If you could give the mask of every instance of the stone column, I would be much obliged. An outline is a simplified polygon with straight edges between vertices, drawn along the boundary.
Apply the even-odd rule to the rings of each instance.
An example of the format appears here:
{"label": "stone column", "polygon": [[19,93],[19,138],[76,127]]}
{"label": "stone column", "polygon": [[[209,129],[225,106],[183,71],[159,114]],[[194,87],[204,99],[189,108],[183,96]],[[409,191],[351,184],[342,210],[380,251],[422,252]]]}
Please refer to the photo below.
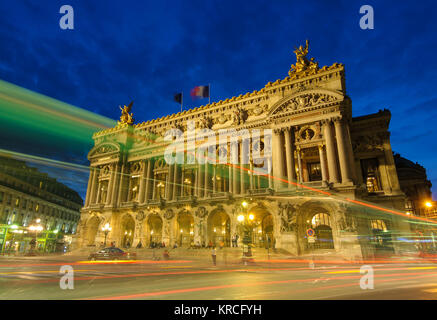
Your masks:
{"label": "stone column", "polygon": [[152,198],[154,201],[157,197],[156,192],[156,178],[154,172],[152,171],[153,180],[152,193]]}
{"label": "stone column", "polygon": [[100,197],[101,191],[100,180],[97,176],[96,187],[97,185],[97,190],[96,201],[94,202],[99,203],[100,203]]}
{"label": "stone column", "polygon": [[90,167],[89,179],[88,181],[87,190],[86,194],[85,207],[88,207],[90,201],[91,195],[90,196],[91,190],[91,185],[93,181],[95,171]]}
{"label": "stone column", "polygon": [[267,158],[268,174],[266,178],[268,179],[268,187],[269,189],[273,189],[273,181],[272,162],[271,158]]}
{"label": "stone column", "polygon": [[276,129],[272,132],[274,132],[273,137],[273,155],[272,153],[273,161],[273,168],[274,184],[276,189],[278,189],[282,188],[283,184],[284,183],[280,180],[284,178],[285,174],[284,173],[285,169],[284,166],[281,137],[282,133],[280,129]]}
{"label": "stone column", "polygon": [[126,178],[128,179],[127,197],[127,200],[125,201],[130,202],[132,199],[132,177],[130,172],[129,171]]}
{"label": "stone column", "polygon": [[138,203],[141,204],[144,202],[145,196],[145,179],[147,174],[148,164],[147,162],[143,161],[142,164],[143,167],[141,171],[139,187]]}
{"label": "stone column", "polygon": [[[181,180],[180,185],[181,183],[180,189],[180,193],[179,193],[182,198],[184,196],[184,192],[185,182],[184,183],[185,177],[185,166],[183,165],[181,169]],[[190,182],[193,184],[193,181]]]}
{"label": "stone column", "polygon": [[383,142],[385,165],[387,174],[387,178],[389,182],[390,186],[390,193],[396,195],[402,194],[400,187],[398,176],[396,172],[396,168],[392,150],[390,140],[390,132],[386,132],[382,138],[382,144]]}
{"label": "stone column", "polygon": [[230,163],[229,161],[228,168],[228,191],[231,193],[233,193],[233,168],[231,164]]}
{"label": "stone column", "polygon": [[174,183],[173,185],[172,200],[176,200],[177,198],[177,192],[179,188],[179,175],[180,169],[179,165],[175,163],[174,166],[173,183]]}
{"label": "stone column", "polygon": [[357,172],[357,167],[355,161],[354,153],[352,145],[352,141],[350,131],[349,125],[347,122],[345,128],[345,133],[346,145],[348,150],[349,160],[349,166],[351,170],[351,176],[352,180],[356,182],[359,178]]}
{"label": "stone column", "polygon": [[325,140],[326,144],[327,159],[328,165],[328,169],[329,181],[333,183],[338,183],[339,181],[338,171],[337,167],[335,151],[335,147],[333,139],[333,135],[332,131],[331,122],[327,120],[323,122]]}
{"label": "stone column", "polygon": [[349,160],[350,158],[348,154],[348,150],[346,145],[344,127],[344,123],[343,119],[337,118],[334,121],[337,142],[339,159],[341,175],[342,179],[342,183],[348,183],[352,182],[351,176],[351,172]]}
{"label": "stone column", "polygon": [[[209,164],[206,162],[204,165],[204,191],[203,196],[206,198],[210,192],[210,188],[209,171]],[[206,159],[205,161],[207,161]]]}
{"label": "stone column", "polygon": [[198,184],[198,197],[201,198],[203,197],[204,193],[204,176],[202,173],[202,164],[199,164],[198,167],[198,172],[197,176]]}
{"label": "stone column", "polygon": [[115,174],[115,178],[112,190],[111,202],[111,206],[117,206],[118,193],[121,175],[120,174],[120,165],[118,162],[116,165]]}
{"label": "stone column", "polygon": [[100,168],[96,167],[92,170],[94,170],[94,176],[92,184],[91,193],[90,204],[95,204],[97,201],[97,194],[99,185],[98,180],[99,173],[99,169]]}
{"label": "stone column", "polygon": [[110,166],[111,170],[109,184],[108,182],[108,187],[106,199],[106,206],[110,206],[112,203],[112,195],[113,187],[115,182],[116,170],[117,172],[116,164],[111,164]]}
{"label": "stone column", "polygon": [[299,183],[302,184],[303,182],[303,176],[302,167],[301,150],[299,146],[296,149],[298,165],[299,173]]}
{"label": "stone column", "polygon": [[254,189],[253,180],[253,169],[254,171],[253,161],[250,161],[250,168],[249,166],[250,174],[250,189],[252,190]]}
{"label": "stone column", "polygon": [[240,180],[241,178],[240,185],[240,193],[245,195],[246,191],[246,177],[248,177],[248,174],[246,170],[248,168],[249,156],[249,145],[250,141],[246,138],[247,139],[242,139],[241,146],[241,152],[240,157],[241,161],[240,166]]}
{"label": "stone column", "polygon": [[320,161],[321,170],[322,180],[322,185],[325,186],[327,185],[327,175],[326,168],[325,157],[324,146],[322,145],[318,145]]}
{"label": "stone column", "polygon": [[294,182],[296,179],[295,171],[293,143],[292,138],[292,129],[290,128],[286,128],[285,133],[285,137],[286,157],[287,169],[288,187],[291,188],[293,187],[293,184],[289,182]]}
{"label": "stone column", "polygon": [[238,163],[239,155],[238,144],[236,143],[231,144],[232,170],[233,168],[232,173],[233,179],[232,177],[233,184],[232,188],[234,194],[238,194],[238,170],[237,166],[240,164]]}
{"label": "stone column", "polygon": [[123,202],[124,198],[125,186],[124,188],[126,178],[125,175],[125,164],[122,164],[120,175],[120,183],[118,193],[118,198],[117,202],[119,206]]}
{"label": "stone column", "polygon": [[199,197],[199,186],[198,171],[200,170],[196,169],[194,170],[195,180],[193,183],[194,187],[194,195],[197,197]]}
{"label": "stone column", "polygon": [[150,159],[148,159],[147,164],[147,169],[146,178],[145,185],[146,183],[145,190],[145,199],[146,201],[150,199],[150,195],[152,186],[153,179],[152,178],[152,160]]}
{"label": "stone column", "polygon": [[165,197],[167,201],[170,200],[171,200],[172,192],[172,188],[173,184],[172,183],[174,167],[173,166],[175,165],[169,165],[169,166],[166,178],[165,189]]}
{"label": "stone column", "polygon": [[217,165],[213,165],[213,189],[212,187],[213,191],[212,192],[213,194],[217,192],[216,188],[217,186],[216,180],[217,176]]}

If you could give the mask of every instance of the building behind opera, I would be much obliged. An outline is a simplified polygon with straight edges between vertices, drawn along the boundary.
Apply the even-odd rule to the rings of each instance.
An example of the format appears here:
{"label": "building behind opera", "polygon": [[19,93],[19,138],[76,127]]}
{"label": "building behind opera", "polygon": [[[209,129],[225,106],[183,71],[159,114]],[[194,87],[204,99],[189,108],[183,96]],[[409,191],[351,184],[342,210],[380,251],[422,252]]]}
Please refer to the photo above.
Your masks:
{"label": "building behind opera", "polygon": [[[415,217],[406,213],[406,197],[400,185],[390,142],[389,126],[391,114],[388,110],[352,118],[352,100],[346,95],[344,66],[338,63],[320,68],[315,60],[307,58],[308,44],[295,50],[297,61],[285,79],[268,83],[260,90],[135,125],[126,106],[118,126],[94,134],[95,145],[89,153],[90,173],[85,204],[82,210],[76,242],[78,247],[99,245],[106,239],[102,227],[108,225],[112,228],[106,238],[118,246],[148,247],[152,243],[185,246],[222,243],[230,247],[234,235],[239,235],[239,242],[243,241],[242,226],[250,216],[250,241],[253,246],[281,248],[294,255],[302,255],[311,251],[330,252],[352,258],[371,257],[380,251],[397,254],[412,248],[406,240],[412,233],[409,221]],[[190,147],[184,154],[182,163],[168,163],[164,157],[165,151],[172,142],[164,138],[170,129],[181,131],[184,145],[199,146],[196,135],[206,132],[205,136],[224,132],[230,135],[227,143],[220,144],[217,137],[210,140],[216,158],[206,163],[192,162]],[[260,174],[262,166],[273,170],[267,174]],[[227,159],[225,163],[216,161],[223,153]],[[313,239],[307,235],[310,228],[315,232]],[[250,136],[241,135],[245,128]],[[186,127],[193,122],[196,128]],[[252,135],[256,131],[260,132],[259,136]]]}
{"label": "building behind opera", "polygon": [[41,172],[36,168],[29,166],[25,162],[9,156],[0,156],[0,254],[26,254],[35,249],[39,253],[63,252],[75,233],[80,217],[80,209],[83,205],[83,201],[76,191],[71,189],[46,173]]}

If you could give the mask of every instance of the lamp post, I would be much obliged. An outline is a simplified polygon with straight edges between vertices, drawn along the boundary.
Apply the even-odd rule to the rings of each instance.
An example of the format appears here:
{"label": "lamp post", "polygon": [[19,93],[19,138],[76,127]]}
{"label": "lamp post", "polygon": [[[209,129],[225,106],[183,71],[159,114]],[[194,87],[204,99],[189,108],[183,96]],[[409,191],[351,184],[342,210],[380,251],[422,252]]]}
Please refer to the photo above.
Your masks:
{"label": "lamp post", "polygon": [[[246,201],[243,201],[241,205],[242,205],[242,214],[240,214],[237,218],[237,219],[241,226],[243,231],[243,258],[248,257],[252,257],[252,254],[250,246],[252,241],[252,223],[254,219],[254,215],[252,214],[248,214],[247,210],[248,204]],[[247,248],[247,253],[246,250],[246,246]]]}
{"label": "lamp post", "polygon": [[41,220],[39,218],[34,221],[37,222],[29,226],[29,230],[32,231],[34,231],[34,237],[33,241],[34,243],[35,244],[31,245],[31,253],[34,253],[35,246],[37,250],[37,236],[39,231],[40,233],[43,229],[43,228],[40,224]]}
{"label": "lamp post", "polygon": [[102,228],[102,230],[104,233],[105,234],[104,247],[106,247],[106,242],[108,233],[112,230],[112,229],[109,224],[110,223],[106,223]]}

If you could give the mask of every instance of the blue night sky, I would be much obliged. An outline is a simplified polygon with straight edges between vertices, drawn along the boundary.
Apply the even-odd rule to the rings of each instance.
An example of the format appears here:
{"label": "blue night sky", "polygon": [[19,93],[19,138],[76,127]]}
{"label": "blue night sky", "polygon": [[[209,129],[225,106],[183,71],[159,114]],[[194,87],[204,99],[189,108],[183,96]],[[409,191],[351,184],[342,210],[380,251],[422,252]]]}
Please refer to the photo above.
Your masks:
{"label": "blue night sky", "polygon": [[[207,99],[192,102],[188,91],[196,85],[211,84],[212,101],[222,100],[261,88],[268,82],[284,78],[295,59],[292,48],[310,39],[310,57],[315,57],[321,67],[338,61],[346,65],[347,93],[352,99],[354,116],[365,115],[387,107],[392,113],[390,130],[393,150],[427,168],[428,177],[433,183],[434,198],[437,199],[437,132],[435,121],[437,114],[437,58],[437,3],[432,1],[173,1],[0,1],[0,79],[114,119],[119,117],[118,105],[135,100],[133,110],[137,123],[179,111],[180,107],[173,100],[173,93],[183,90],[185,106],[192,107],[207,103]],[[23,139],[14,140],[12,133],[8,139],[2,139],[0,147],[27,153],[43,155],[87,165],[86,153],[92,145],[87,145],[65,152],[27,145]],[[375,30],[361,30],[359,26],[359,7],[365,4],[373,5],[375,15]],[[62,30],[59,26],[59,7],[69,3],[74,9],[74,30]],[[63,180],[84,195],[86,176]]]}

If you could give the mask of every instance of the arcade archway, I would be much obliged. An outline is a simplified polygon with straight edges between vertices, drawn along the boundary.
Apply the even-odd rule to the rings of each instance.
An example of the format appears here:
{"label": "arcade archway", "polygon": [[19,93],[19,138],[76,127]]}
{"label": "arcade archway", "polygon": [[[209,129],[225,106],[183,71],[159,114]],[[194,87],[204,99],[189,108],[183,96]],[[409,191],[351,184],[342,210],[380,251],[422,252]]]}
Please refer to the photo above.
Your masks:
{"label": "arcade archway", "polygon": [[87,235],[86,237],[87,241],[87,246],[94,246],[95,244],[96,237],[98,230],[100,222],[99,218],[97,216],[93,216],[93,217],[89,219],[86,225],[86,229]]}
{"label": "arcade archway", "polygon": [[249,211],[249,216],[253,214],[252,227],[251,240],[253,245],[257,247],[270,248],[274,248],[275,243],[274,228],[274,223],[273,216],[265,208],[255,207]]}
{"label": "arcade archway", "polygon": [[220,246],[223,241],[223,246],[229,247],[231,244],[231,234],[230,219],[228,215],[223,211],[213,211],[209,216],[207,222],[207,229],[209,242],[216,246]]}
{"label": "arcade archway", "polygon": [[146,246],[151,247],[157,246],[161,244],[162,244],[162,232],[163,222],[161,217],[157,214],[150,214],[147,219],[146,228],[145,233],[146,231]]}
{"label": "arcade archway", "polygon": [[181,247],[189,247],[193,244],[194,240],[194,219],[192,215],[188,212],[183,212],[178,214],[177,220],[176,222],[177,226],[176,231],[176,243]]}
{"label": "arcade archway", "polygon": [[120,243],[121,247],[126,248],[132,247],[131,246],[133,242],[135,229],[135,222],[131,215],[127,214],[122,218],[121,225],[121,239]]}
{"label": "arcade archway", "polygon": [[314,249],[334,249],[334,243],[332,230],[331,223],[331,219],[329,214],[325,212],[317,213],[311,218],[311,226],[315,232],[315,238]]}

